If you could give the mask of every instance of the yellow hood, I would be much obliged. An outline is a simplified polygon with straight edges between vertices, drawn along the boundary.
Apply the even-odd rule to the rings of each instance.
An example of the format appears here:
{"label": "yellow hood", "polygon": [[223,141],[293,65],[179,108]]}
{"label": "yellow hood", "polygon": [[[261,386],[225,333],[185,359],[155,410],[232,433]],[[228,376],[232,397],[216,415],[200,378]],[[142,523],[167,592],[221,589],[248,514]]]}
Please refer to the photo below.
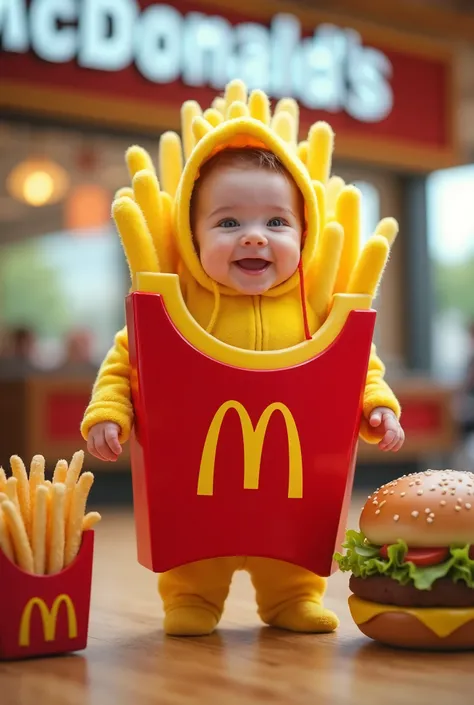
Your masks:
{"label": "yellow hood", "polygon": [[[314,257],[319,227],[319,219],[316,195],[309,175],[297,153],[295,116],[287,110],[280,109],[276,114],[277,119],[270,123],[267,97],[261,91],[255,91],[251,96],[248,104],[241,99],[232,101],[228,99],[225,115],[216,110],[193,118],[191,127],[196,142],[184,168],[175,197],[176,236],[180,255],[185,265],[200,285],[210,290],[214,288],[214,284],[202,268],[193,241],[190,224],[190,205],[192,192],[202,164],[221,150],[230,147],[261,147],[273,152],[282,162],[294,179],[302,194],[305,203],[306,235],[302,253],[302,267],[305,274]],[[269,291],[266,295],[277,296],[299,285],[298,271],[290,279]],[[220,293],[230,295],[237,293],[227,287],[219,286]],[[229,88],[240,88],[243,94],[245,88],[238,82]],[[185,117],[189,108],[185,105],[183,111]]]}
{"label": "yellow hood", "polygon": [[261,90],[253,90],[249,97],[243,81],[235,80],[227,85],[224,97],[215,98],[211,108],[203,111],[195,101],[186,101],[181,108],[181,138],[176,132],[167,132],[160,138],[158,175],[148,152],[134,145],[127,152],[127,161],[133,188],[123,188],[117,192],[112,211],[128,262],[132,278],[139,272],[177,273],[214,296],[214,310],[204,328],[211,332],[219,312],[221,294],[234,299],[235,291],[219,285],[204,272],[194,245],[190,225],[190,205],[192,192],[202,164],[219,151],[231,147],[265,147],[278,156],[293,177],[305,201],[306,231],[301,260],[301,269],[285,282],[266,292],[267,298],[292,294],[300,286],[302,309],[309,301],[316,327],[326,319],[335,295],[339,293],[375,295],[394,240],[398,231],[398,224],[391,218],[382,219],[365,245],[361,240],[361,194],[355,187],[346,185],[338,176],[330,176],[334,138],[332,130],[326,122],[317,122],[310,128],[307,140],[299,141],[299,109],[294,99],[284,98],[278,102],[272,115],[268,97]]}
{"label": "yellow hood", "polygon": [[[225,97],[214,101],[213,107],[203,113],[197,103],[189,101],[183,105],[181,113],[185,163],[183,169],[178,136],[174,133],[167,133],[162,136],[160,144],[160,183],[174,200],[174,234],[179,257],[197,282],[206,289],[215,291],[217,286],[204,271],[194,246],[190,223],[190,206],[192,193],[202,165],[219,151],[231,147],[257,147],[267,149],[277,155],[290,173],[301,192],[305,205],[306,229],[302,255],[302,267],[305,277],[314,259],[320,226],[316,192],[308,169],[300,157],[301,153],[306,154],[305,144],[299,146],[297,139],[299,129],[298,108],[296,102],[290,99],[284,99],[278,103],[271,117],[269,98],[262,91],[254,90],[247,100],[247,90],[241,81],[236,80],[227,85]],[[331,129],[324,123],[320,123],[311,130],[310,141],[314,147],[323,140],[332,144],[333,137]],[[297,271],[290,279],[267,292],[267,296],[279,296],[299,285],[299,275]],[[237,294],[232,289],[218,285],[219,292],[228,295]]]}

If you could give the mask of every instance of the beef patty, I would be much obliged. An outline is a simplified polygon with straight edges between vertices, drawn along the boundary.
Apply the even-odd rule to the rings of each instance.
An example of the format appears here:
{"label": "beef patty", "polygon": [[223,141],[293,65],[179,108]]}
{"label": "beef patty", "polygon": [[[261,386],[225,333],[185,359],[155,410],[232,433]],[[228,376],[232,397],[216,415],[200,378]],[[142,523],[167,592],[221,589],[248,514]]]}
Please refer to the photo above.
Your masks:
{"label": "beef patty", "polygon": [[430,590],[419,590],[412,584],[403,586],[392,578],[383,576],[373,576],[365,578],[356,577],[352,575],[349,582],[350,590],[361,599],[382,604],[412,607],[474,607],[474,589],[470,588],[462,581],[455,583],[447,578],[442,578],[435,581]]}

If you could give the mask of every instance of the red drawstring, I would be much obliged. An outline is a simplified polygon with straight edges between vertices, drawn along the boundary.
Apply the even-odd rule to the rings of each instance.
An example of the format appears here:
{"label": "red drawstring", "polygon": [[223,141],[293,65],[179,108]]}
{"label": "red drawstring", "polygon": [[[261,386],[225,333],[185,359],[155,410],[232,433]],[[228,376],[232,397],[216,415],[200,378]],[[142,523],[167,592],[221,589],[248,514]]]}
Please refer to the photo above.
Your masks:
{"label": "red drawstring", "polygon": [[311,340],[311,336],[308,323],[305,292],[304,277],[302,265],[302,260],[300,259],[298,267],[299,272],[300,284],[300,291],[302,308],[304,328],[305,336],[307,340]]}

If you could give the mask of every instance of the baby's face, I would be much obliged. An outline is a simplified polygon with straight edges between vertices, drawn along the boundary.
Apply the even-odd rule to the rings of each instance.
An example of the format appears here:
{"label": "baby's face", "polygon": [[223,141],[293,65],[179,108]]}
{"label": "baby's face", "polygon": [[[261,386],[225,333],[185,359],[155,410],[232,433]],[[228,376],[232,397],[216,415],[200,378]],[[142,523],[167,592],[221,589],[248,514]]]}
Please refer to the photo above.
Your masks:
{"label": "baby's face", "polygon": [[259,168],[226,165],[222,164],[214,167],[199,183],[193,215],[193,228],[202,266],[209,277],[221,284],[248,295],[258,295],[290,278],[298,268],[300,258],[303,227],[303,211],[302,198],[295,184],[281,173]]}

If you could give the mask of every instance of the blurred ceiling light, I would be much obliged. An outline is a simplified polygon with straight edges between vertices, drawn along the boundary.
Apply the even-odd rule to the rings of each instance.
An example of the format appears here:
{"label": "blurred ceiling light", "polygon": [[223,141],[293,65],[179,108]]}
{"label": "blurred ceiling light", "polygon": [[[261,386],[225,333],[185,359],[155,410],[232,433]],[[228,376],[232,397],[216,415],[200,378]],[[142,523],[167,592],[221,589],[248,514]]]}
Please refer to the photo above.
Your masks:
{"label": "blurred ceiling light", "polygon": [[55,203],[61,200],[69,187],[69,179],[65,170],[53,161],[49,160],[35,160],[31,159],[20,163],[12,170],[7,179],[7,189],[13,197],[32,206],[38,207]]}
{"label": "blurred ceiling light", "polygon": [[54,182],[51,176],[47,172],[41,171],[35,171],[27,176],[23,184],[23,195],[26,201],[32,205],[37,206],[43,205],[50,200],[54,192]]}

